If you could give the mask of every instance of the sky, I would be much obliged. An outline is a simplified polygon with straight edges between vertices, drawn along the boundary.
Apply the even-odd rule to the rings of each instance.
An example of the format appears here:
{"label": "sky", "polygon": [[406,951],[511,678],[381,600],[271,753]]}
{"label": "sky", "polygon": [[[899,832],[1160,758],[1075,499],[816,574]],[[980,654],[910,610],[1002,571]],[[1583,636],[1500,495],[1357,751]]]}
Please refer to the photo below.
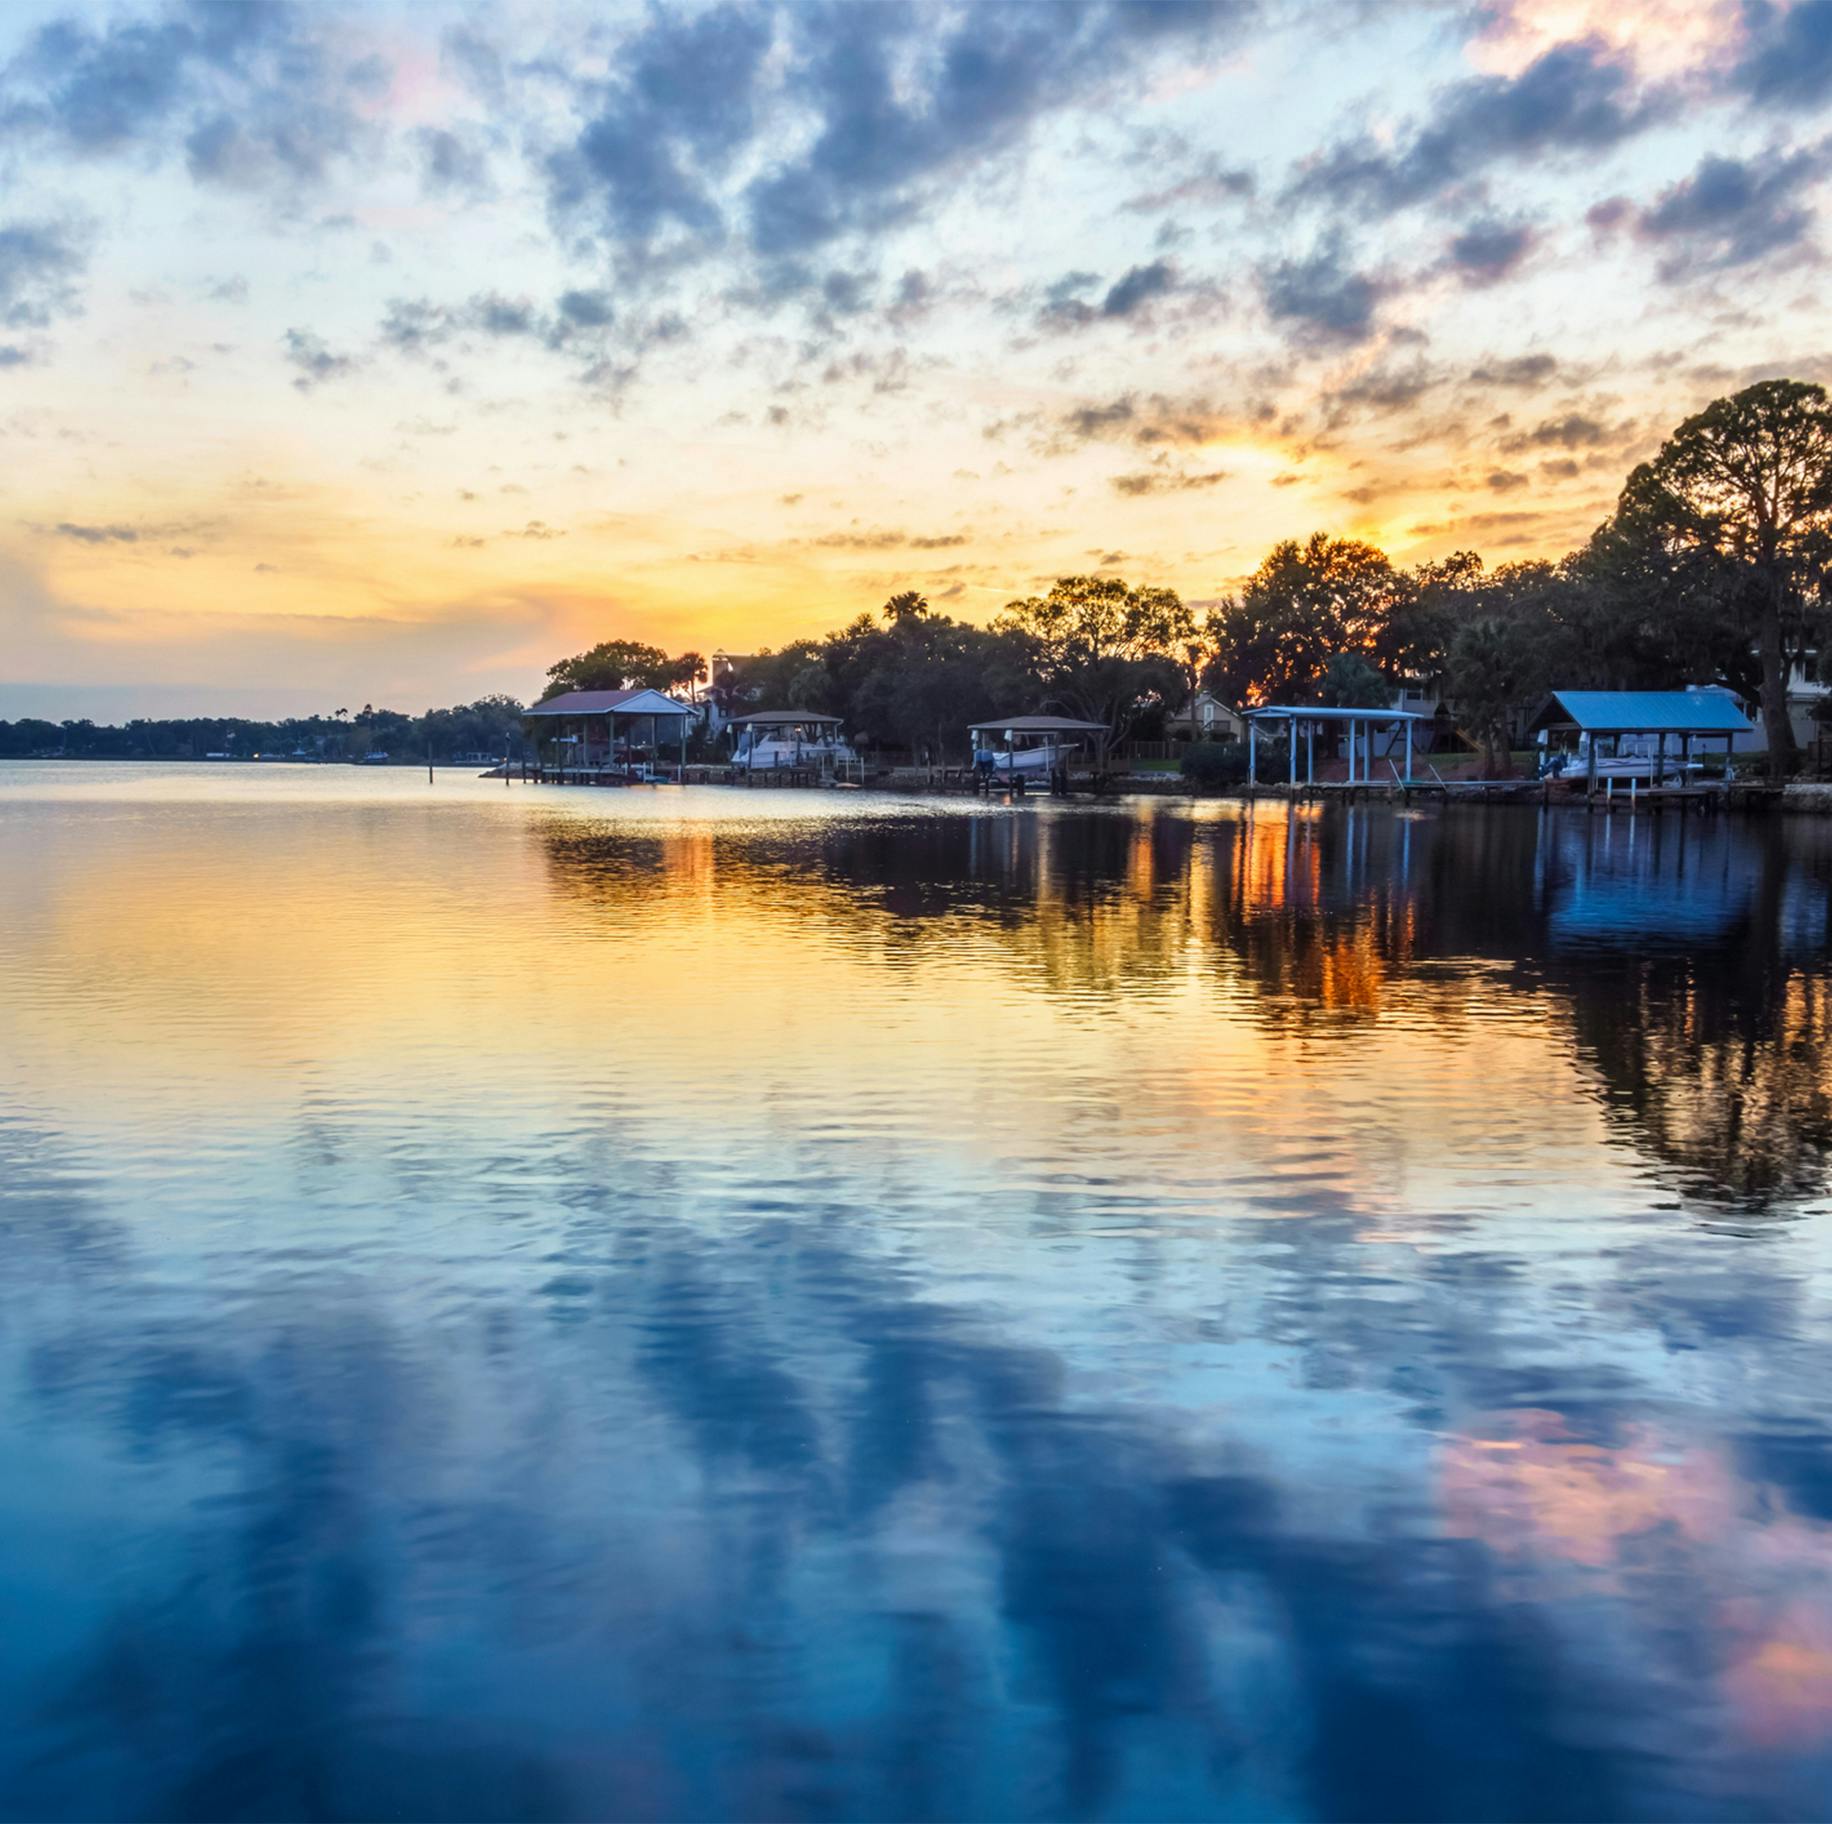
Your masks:
{"label": "sky", "polygon": [[1832,0],[1490,0],[1485,4],[1360,3],[519,6],[100,6],[10,0],[0,30],[0,715],[271,714],[384,704],[413,712],[501,690],[530,701],[552,661],[607,637],[737,653],[828,630],[912,586],[946,612],[981,621],[1060,574],[1102,570],[1208,602],[1240,582],[1275,541],[1319,530],[1376,541],[1403,563],[1473,548],[1490,561],[1563,553],[1606,516],[1627,473],[1690,411],[1756,378],[1832,371],[1818,202],[1832,167]]}

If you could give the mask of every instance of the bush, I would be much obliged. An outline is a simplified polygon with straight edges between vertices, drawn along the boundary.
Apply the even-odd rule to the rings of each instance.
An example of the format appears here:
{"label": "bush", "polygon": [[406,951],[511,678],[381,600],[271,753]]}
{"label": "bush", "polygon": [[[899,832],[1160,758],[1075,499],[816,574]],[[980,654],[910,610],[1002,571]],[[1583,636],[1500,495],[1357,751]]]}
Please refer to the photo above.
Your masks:
{"label": "bush", "polygon": [[[1248,777],[1248,752],[1246,744],[1238,741],[1223,742],[1202,741],[1191,743],[1184,751],[1180,764],[1182,776],[1198,784],[1217,787],[1243,784]],[[1262,746],[1261,761],[1270,759],[1269,751]]]}

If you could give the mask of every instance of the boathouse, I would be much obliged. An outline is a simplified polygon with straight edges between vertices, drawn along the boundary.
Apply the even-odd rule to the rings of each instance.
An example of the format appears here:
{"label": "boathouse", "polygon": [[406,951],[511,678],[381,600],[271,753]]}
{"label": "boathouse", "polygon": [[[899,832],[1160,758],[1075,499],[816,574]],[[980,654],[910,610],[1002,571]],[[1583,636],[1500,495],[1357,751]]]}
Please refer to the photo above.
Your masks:
{"label": "boathouse", "polygon": [[[1262,727],[1270,734],[1282,724],[1288,746],[1288,785],[1294,789],[1300,784],[1298,757],[1300,734],[1304,749],[1304,785],[1315,784],[1316,737],[1320,727],[1330,739],[1345,731],[1349,786],[1374,784],[1375,730],[1385,731],[1385,751],[1397,784],[1413,784],[1413,725],[1433,720],[1428,714],[1380,706],[1350,707],[1263,705],[1245,711],[1249,744],[1249,785],[1257,785],[1258,741]],[[1390,756],[1394,740],[1403,731],[1404,773],[1394,766]]]}
{"label": "boathouse", "polygon": [[[1728,691],[1714,687],[1664,691],[1554,690],[1530,723],[1528,732],[1576,736],[1587,796],[1594,796],[1599,775],[1649,775],[1656,786],[1665,784],[1668,738],[1675,739],[1675,761],[1682,778],[1693,769],[1695,742],[1720,743],[1727,757],[1735,752],[1736,737],[1753,733],[1752,726]],[[1611,751],[1606,758],[1601,751],[1606,743]]]}
{"label": "boathouse", "polygon": [[661,692],[648,688],[564,692],[523,712],[528,719],[548,722],[555,731],[547,738],[564,756],[556,765],[542,770],[562,780],[595,778],[613,772],[627,772],[646,751],[651,764],[660,764],[666,746],[675,749],[684,768],[689,729],[695,712]]}
{"label": "boathouse", "polygon": [[757,711],[729,718],[726,725],[738,733],[732,764],[745,772],[817,769],[824,774],[852,763],[856,757],[842,735],[842,718],[803,709]]}

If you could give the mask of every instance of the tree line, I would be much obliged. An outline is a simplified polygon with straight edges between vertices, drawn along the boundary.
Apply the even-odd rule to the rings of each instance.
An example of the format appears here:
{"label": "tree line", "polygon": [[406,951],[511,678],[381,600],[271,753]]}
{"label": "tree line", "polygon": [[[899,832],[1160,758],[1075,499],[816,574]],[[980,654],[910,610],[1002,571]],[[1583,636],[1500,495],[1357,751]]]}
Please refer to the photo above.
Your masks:
{"label": "tree line", "polygon": [[98,725],[88,719],[57,722],[33,718],[0,723],[0,758],[59,758],[187,761],[222,753],[236,759],[296,759],[353,763],[384,752],[399,762],[449,761],[459,756],[499,755],[521,752],[523,705],[507,695],[489,695],[473,703],[411,715],[366,705],[354,714],[345,707],[330,714],[268,721],[248,718],[137,718],[121,726]]}
{"label": "tree line", "polygon": [[[840,716],[854,737],[885,748],[946,750],[974,719],[1043,710],[1105,722],[1116,736],[1152,734],[1201,687],[1235,707],[1265,702],[1388,703],[1402,685],[1440,697],[1465,737],[1499,760],[1518,721],[1552,688],[1661,688],[1720,681],[1760,707],[1773,767],[1788,770],[1796,748],[1786,705],[1790,668],[1832,647],[1822,635],[1832,614],[1832,406],[1819,385],[1774,379],[1719,400],[1678,426],[1656,455],[1629,475],[1613,514],[1582,547],[1562,558],[1488,565],[1473,551],[1403,568],[1372,544],[1322,533],[1277,544],[1242,586],[1198,610],[1173,592],[1102,574],[1060,577],[1046,595],[1014,600],[984,628],[933,612],[922,595],[908,591],[832,633],[747,657],[707,685],[724,709],[799,707]],[[553,667],[548,689],[681,686],[706,675],[703,658],[615,640]]]}

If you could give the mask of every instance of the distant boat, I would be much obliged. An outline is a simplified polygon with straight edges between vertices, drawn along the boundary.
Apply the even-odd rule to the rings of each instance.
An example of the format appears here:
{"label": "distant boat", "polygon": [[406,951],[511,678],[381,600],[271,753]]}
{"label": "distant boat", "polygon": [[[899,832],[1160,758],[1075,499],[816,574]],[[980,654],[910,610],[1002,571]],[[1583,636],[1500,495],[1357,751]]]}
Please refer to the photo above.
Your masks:
{"label": "distant boat", "polygon": [[372,751],[359,759],[355,764],[367,766],[385,765],[389,763],[389,754],[385,751]]}

